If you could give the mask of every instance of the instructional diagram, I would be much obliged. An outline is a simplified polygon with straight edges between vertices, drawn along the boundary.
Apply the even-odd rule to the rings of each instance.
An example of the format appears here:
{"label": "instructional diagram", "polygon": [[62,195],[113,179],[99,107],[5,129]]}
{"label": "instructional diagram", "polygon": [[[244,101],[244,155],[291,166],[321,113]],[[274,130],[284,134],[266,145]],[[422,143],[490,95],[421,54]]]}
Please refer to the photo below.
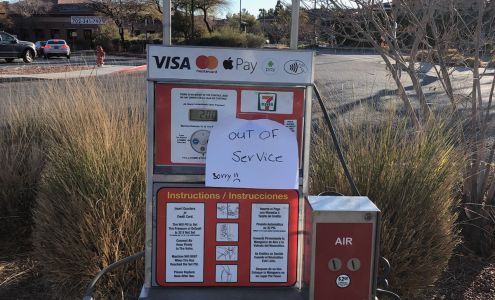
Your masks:
{"label": "instructional diagram", "polygon": [[[158,212],[164,213],[157,216],[157,235],[160,241],[157,250],[157,273],[167,275],[162,278],[158,277],[156,281],[162,285],[192,285],[201,286],[230,285],[246,286],[293,285],[296,276],[297,226],[297,213],[298,195],[297,191],[275,190],[264,190],[260,192],[248,189],[231,189],[205,188],[163,188],[158,193]],[[164,252],[164,257],[159,256]]]}

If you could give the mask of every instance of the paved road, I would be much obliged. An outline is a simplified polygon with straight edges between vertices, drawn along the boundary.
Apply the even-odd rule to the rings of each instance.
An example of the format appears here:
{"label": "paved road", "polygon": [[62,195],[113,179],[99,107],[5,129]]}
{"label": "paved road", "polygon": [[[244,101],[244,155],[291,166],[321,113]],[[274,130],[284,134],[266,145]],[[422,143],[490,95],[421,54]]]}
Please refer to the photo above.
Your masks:
{"label": "paved road", "polygon": [[[359,103],[370,103],[381,105],[390,99],[389,95],[394,95],[396,91],[396,86],[381,59],[378,55],[363,51],[359,53],[353,52],[324,50],[317,53],[315,71],[316,82],[327,99],[328,106],[342,112],[353,109]],[[419,71],[428,100],[433,105],[446,103],[447,99],[444,94],[434,71],[429,66],[425,65]],[[461,69],[455,72],[456,76],[454,82],[456,93],[465,95],[469,94],[471,85],[470,79],[471,73]],[[122,65],[133,66],[146,64],[146,60],[142,58],[107,56],[106,63],[110,65]],[[74,55],[68,64],[77,65],[95,65],[95,56],[91,55]],[[67,58],[54,58],[49,60],[38,59],[32,64],[39,65],[58,65],[67,64]],[[407,75],[403,72],[402,80],[408,94],[415,95]],[[24,65],[21,61],[9,64],[0,59],[0,68],[6,68]],[[484,84],[482,88],[485,93],[489,90],[492,77],[486,76],[483,80]],[[413,98],[413,102],[418,102]]]}
{"label": "paved road", "polygon": [[[327,98],[328,106],[336,109],[341,112],[348,110],[360,103],[372,103],[379,106],[391,99],[390,95],[395,95],[397,87],[380,56],[371,54],[348,54],[330,53],[324,51],[318,53],[316,58],[315,75],[316,82]],[[445,105],[449,105],[448,99],[432,66],[427,63],[418,67],[418,72],[424,92],[430,105],[438,108]],[[472,85],[472,72],[465,68],[460,67],[452,71],[452,81],[454,92],[459,98],[467,99],[471,91]],[[482,93],[485,101],[487,101],[494,74],[494,70],[486,70],[485,76],[482,77]],[[418,107],[414,89],[408,75],[403,70],[401,80],[407,92],[411,97],[414,106]]]}
{"label": "paved road", "polygon": [[[91,54],[84,53],[82,54],[73,54],[70,60],[60,57],[61,58],[55,57],[48,59],[41,58],[39,57],[34,60],[33,65],[75,65],[96,65],[96,59],[95,55]],[[142,58],[130,57],[107,55],[105,61],[106,64],[113,65],[120,65],[135,66],[142,65],[146,64],[146,59]],[[27,65],[20,59],[16,60],[12,63],[8,63],[4,60],[0,58],[0,68],[5,67],[18,66],[23,65]]]}
{"label": "paved road", "polygon": [[318,53],[316,59],[315,72],[316,82],[324,91],[326,95],[331,97],[333,101],[345,103],[351,101],[356,101],[370,96],[383,89],[394,89],[394,85],[387,72],[385,66],[382,62],[380,57],[376,55],[339,55],[322,53]]}

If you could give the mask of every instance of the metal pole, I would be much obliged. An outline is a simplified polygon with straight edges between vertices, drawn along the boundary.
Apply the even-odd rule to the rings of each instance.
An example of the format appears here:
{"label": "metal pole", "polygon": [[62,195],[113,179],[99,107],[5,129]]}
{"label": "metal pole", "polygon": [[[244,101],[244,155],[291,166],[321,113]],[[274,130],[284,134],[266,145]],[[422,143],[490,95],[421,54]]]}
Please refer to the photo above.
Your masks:
{"label": "metal pole", "polygon": [[317,31],[316,27],[317,19],[316,17],[317,13],[316,8],[317,10],[317,2],[318,1],[314,0],[314,4],[313,17],[314,18],[313,22],[314,39],[314,44],[316,48],[317,46]]}
{"label": "metal pole", "polygon": [[292,0],[291,24],[290,47],[292,49],[297,49],[298,45],[298,40],[299,20],[300,0]]}
{"label": "metal pole", "polygon": [[192,0],[191,3],[191,39],[194,39],[195,28],[195,24],[194,15],[195,7],[194,0]]}
{"label": "metal pole", "polygon": [[163,45],[168,46],[172,45],[171,44],[171,0],[163,0]]}
{"label": "metal pole", "polygon": [[239,26],[241,33],[242,31],[242,0],[240,0],[239,13],[239,22],[240,28]]}

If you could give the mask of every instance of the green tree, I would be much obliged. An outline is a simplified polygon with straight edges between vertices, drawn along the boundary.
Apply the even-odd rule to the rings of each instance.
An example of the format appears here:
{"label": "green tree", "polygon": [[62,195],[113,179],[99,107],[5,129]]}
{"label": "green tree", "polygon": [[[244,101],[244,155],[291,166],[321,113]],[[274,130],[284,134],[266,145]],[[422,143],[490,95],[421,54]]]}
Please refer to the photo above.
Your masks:
{"label": "green tree", "polygon": [[[250,14],[246,9],[242,9],[242,22],[245,23],[248,32],[259,32],[260,30],[259,22],[254,15]],[[239,28],[239,13],[235,14],[227,14],[226,18],[227,22],[228,25],[233,28]]]}
{"label": "green tree", "polygon": [[45,0],[19,0],[11,5],[10,9],[13,13],[21,15],[25,17],[31,16],[35,14],[41,14],[46,13],[50,11],[53,5],[51,1]]}
{"label": "green tree", "polygon": [[226,6],[228,4],[228,0],[195,0],[194,2],[197,9],[201,11],[203,15],[203,20],[206,26],[209,33],[213,33],[213,29],[208,19],[208,16],[213,13],[217,10],[221,8]]}
{"label": "green tree", "polygon": [[125,40],[124,29],[127,24],[131,24],[137,20],[141,20],[146,13],[147,4],[150,2],[146,0],[90,0],[89,5],[96,11],[112,20],[118,28],[119,32],[120,41],[122,49],[124,48]]}
{"label": "green tree", "polygon": [[266,25],[265,31],[271,43],[277,43],[286,42],[289,38],[290,27],[291,13],[289,9],[283,5],[280,0],[278,0],[276,5],[274,9],[269,9],[266,18],[271,19],[270,25]]}
{"label": "green tree", "polygon": [[0,30],[3,30],[10,27],[12,25],[12,21],[9,15],[8,4],[6,3],[0,3]]}

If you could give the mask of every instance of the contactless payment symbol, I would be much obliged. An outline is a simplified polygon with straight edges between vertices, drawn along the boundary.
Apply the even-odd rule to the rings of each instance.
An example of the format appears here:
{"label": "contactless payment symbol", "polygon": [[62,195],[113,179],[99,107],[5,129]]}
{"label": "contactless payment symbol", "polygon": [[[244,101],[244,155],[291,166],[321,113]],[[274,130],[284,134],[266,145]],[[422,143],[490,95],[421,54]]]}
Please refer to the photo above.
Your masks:
{"label": "contactless payment symbol", "polygon": [[276,111],[277,98],[277,94],[275,93],[259,93],[258,96],[258,111]]}

